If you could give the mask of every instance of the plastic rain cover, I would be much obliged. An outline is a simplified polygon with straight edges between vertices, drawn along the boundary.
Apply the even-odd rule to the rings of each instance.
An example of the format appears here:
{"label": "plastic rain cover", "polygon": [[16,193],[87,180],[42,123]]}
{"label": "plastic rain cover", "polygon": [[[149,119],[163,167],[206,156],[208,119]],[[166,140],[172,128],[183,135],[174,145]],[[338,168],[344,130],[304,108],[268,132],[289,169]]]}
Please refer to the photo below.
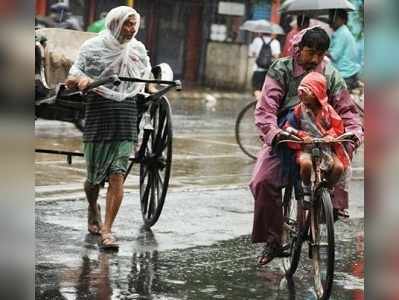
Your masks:
{"label": "plastic rain cover", "polygon": [[[149,79],[151,72],[151,67],[149,58],[145,47],[142,43],[135,39],[140,23],[140,16],[133,8],[125,6],[121,6],[110,10],[106,17],[106,29],[97,36],[86,41],[80,49],[78,57],[69,72],[69,76],[87,76],[94,80],[116,74],[119,76]],[[138,93],[143,91],[145,84],[141,83],[122,82],[119,86],[104,85],[92,90],[105,98],[117,101],[121,101]],[[122,27],[124,23],[130,16],[134,16],[136,21],[134,33],[131,39],[126,41],[122,41],[121,34]]]}

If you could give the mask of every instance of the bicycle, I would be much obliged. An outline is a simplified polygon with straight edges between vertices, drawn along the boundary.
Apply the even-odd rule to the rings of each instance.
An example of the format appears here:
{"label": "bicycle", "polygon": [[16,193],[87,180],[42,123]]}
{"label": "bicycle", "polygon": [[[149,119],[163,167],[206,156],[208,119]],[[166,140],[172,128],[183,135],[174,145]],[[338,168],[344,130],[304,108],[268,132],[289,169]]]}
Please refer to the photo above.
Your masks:
{"label": "bicycle", "polygon": [[[151,227],[156,223],[161,213],[164,203],[169,184],[169,179],[171,174],[172,154],[172,141],[173,137],[171,108],[168,99],[164,96],[170,89],[175,88],[179,91],[183,88],[179,80],[146,80],[138,78],[124,77],[115,75],[98,80],[90,84],[85,91],[69,92],[63,84],[58,85],[55,95],[36,102],[36,106],[45,105],[49,106],[54,105],[67,108],[75,111],[79,111],[85,108],[86,95],[90,90],[101,85],[111,83],[118,86],[122,81],[160,84],[165,86],[157,92],[153,94],[137,94],[138,118],[137,124],[139,135],[139,145],[134,157],[129,158],[130,163],[124,178],[125,181],[135,162],[140,164],[139,178],[140,192],[140,203],[143,220],[146,227]],[[72,162],[71,156],[83,156],[83,153],[43,149],[34,150],[39,153],[46,153],[67,155],[68,164]],[[154,67],[154,72],[159,74],[160,78],[173,76],[173,74],[165,74],[171,71],[169,66],[159,66]]]}
{"label": "bicycle", "polygon": [[[235,126],[235,135],[236,141],[242,151],[248,156],[254,160],[258,159],[257,158],[257,154],[260,150],[263,144],[260,138],[259,139],[258,129],[255,124],[255,118],[254,120],[255,110],[257,100],[254,100],[249,103],[245,105],[239,113],[236,119]],[[350,92],[354,100],[355,105],[361,117],[364,117],[364,84],[360,83],[358,88]]]}
{"label": "bicycle", "polygon": [[[330,194],[324,174],[320,168],[321,158],[321,145],[337,143],[352,142],[353,133],[345,133],[329,143],[320,138],[314,138],[311,143],[305,143],[311,147],[311,155],[313,164],[312,203],[310,209],[305,209],[302,204],[301,199],[301,193],[291,178],[284,192],[283,201],[283,245],[289,246],[288,255],[281,258],[284,271],[287,276],[293,276],[297,269],[300,258],[303,243],[307,241],[309,258],[312,259],[313,268],[314,284],[317,297],[322,300],[329,299],[332,289],[334,273],[335,257],[334,213]],[[286,139],[280,141],[276,144],[289,143],[287,142],[305,144],[303,140],[287,132],[282,133],[286,135]],[[295,190],[295,201],[293,201],[292,194]]]}
{"label": "bicycle", "polygon": [[257,154],[260,150],[262,146],[262,142],[259,137],[258,130],[256,127],[254,117],[257,100],[254,100],[246,105],[240,112],[237,117],[235,124],[235,133],[236,141],[242,151],[251,158],[255,160],[257,159]]}

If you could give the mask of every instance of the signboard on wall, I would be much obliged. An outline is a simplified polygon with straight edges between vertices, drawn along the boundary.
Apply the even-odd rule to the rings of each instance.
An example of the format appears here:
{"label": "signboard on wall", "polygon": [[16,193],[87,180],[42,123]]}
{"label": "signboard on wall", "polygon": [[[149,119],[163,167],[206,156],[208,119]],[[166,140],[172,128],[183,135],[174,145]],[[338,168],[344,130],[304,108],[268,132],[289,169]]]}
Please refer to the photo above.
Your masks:
{"label": "signboard on wall", "polygon": [[240,16],[244,16],[245,14],[245,5],[241,3],[229,2],[220,1],[218,4],[218,14],[225,15]]}

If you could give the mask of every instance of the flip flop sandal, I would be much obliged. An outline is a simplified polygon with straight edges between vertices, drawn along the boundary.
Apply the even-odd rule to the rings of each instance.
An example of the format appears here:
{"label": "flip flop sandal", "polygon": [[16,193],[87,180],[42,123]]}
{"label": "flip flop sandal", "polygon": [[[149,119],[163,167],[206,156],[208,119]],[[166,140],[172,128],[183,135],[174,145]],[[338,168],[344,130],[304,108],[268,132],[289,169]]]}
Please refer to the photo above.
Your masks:
{"label": "flip flop sandal", "polygon": [[339,209],[337,212],[338,216],[345,218],[349,218],[350,217],[349,212],[345,209]]}
{"label": "flip flop sandal", "polygon": [[105,250],[118,251],[119,247],[119,245],[111,233],[106,233],[108,234],[102,234],[101,239],[100,245],[99,245],[102,250]]}
{"label": "flip flop sandal", "polygon": [[284,246],[277,247],[273,247],[266,245],[263,250],[261,255],[258,258],[258,264],[263,266],[267,264],[272,260],[277,257],[277,258],[288,257],[290,256],[290,246],[289,244],[285,244]]}
{"label": "flip flop sandal", "polygon": [[[94,217],[89,205],[88,212],[88,232],[94,235],[100,235],[101,226],[102,222],[101,217],[101,209],[99,204],[97,204],[97,209],[98,211],[97,218]],[[96,226],[97,229],[92,229],[93,226]]]}
{"label": "flip flop sandal", "polygon": [[276,248],[269,245],[265,245],[265,246],[260,256],[258,256],[258,261],[257,259],[258,264],[262,266],[267,264],[275,258],[277,253],[276,252]]}

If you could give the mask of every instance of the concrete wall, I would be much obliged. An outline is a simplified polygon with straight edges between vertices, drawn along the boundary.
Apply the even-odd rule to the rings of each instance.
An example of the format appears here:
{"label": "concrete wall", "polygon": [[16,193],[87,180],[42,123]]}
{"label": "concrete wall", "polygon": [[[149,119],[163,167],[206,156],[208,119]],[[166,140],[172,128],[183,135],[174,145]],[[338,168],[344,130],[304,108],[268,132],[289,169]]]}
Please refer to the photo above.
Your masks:
{"label": "concrete wall", "polygon": [[231,89],[234,90],[245,90],[247,85],[248,69],[248,45],[219,42],[209,42],[207,48],[205,72],[205,85],[210,87]]}

